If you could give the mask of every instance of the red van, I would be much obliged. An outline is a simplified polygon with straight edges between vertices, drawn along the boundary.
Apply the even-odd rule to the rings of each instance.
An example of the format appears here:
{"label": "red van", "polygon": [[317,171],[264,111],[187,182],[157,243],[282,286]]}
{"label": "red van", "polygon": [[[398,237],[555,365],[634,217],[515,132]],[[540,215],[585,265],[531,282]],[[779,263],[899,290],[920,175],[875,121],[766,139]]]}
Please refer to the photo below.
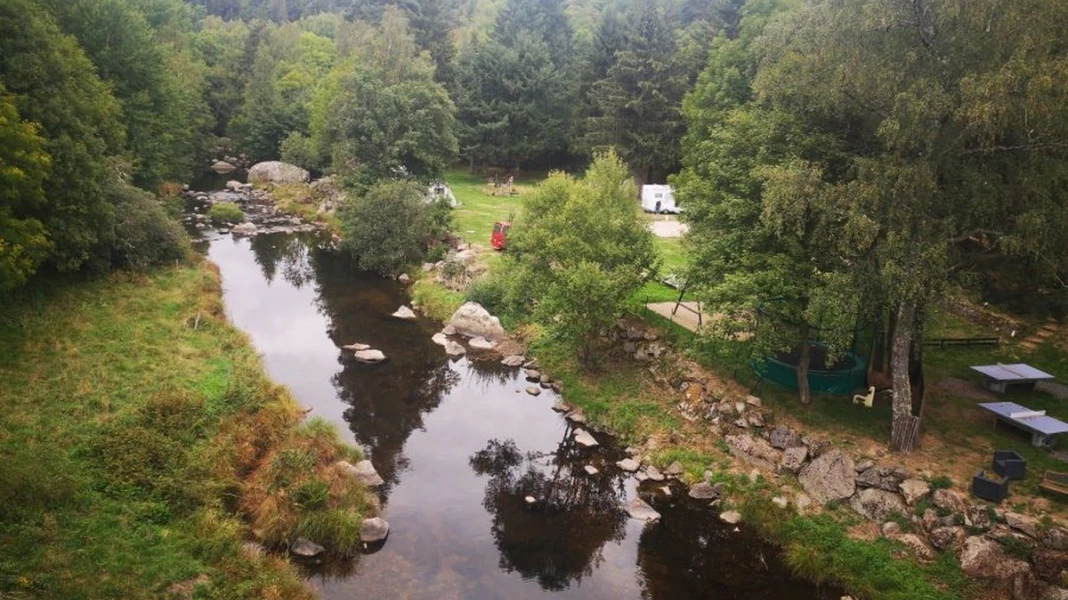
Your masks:
{"label": "red van", "polygon": [[491,236],[491,245],[496,250],[504,250],[507,245],[507,233],[510,228],[510,222],[502,222],[498,221],[494,225]]}

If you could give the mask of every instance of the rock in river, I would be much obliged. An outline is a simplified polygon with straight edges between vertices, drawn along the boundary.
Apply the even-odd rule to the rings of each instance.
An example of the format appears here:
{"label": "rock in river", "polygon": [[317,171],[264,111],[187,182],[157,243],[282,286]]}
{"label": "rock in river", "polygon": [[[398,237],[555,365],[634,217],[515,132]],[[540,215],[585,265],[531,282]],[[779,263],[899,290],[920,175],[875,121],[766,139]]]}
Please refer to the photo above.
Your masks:
{"label": "rock in river", "polygon": [[617,462],[616,465],[624,471],[629,472],[634,472],[638,470],[640,466],[639,462],[631,458],[627,458]]}
{"label": "rock in river", "polygon": [[391,315],[394,317],[405,320],[415,320],[417,316],[412,309],[407,306],[401,306]]}
{"label": "rock in river", "polygon": [[504,358],[501,362],[502,365],[510,367],[518,367],[522,365],[525,361],[525,357],[520,355],[511,355]]}
{"label": "rock in river", "polygon": [[533,386],[528,386],[526,389],[526,393],[527,393],[532,396],[536,396],[540,395],[541,391],[539,387]]}
{"label": "rock in river", "polygon": [[433,335],[431,339],[436,344],[442,346],[446,346],[449,342],[448,338],[442,333],[438,332]]}
{"label": "rock in river", "polygon": [[582,429],[576,429],[573,434],[576,442],[581,446],[589,448],[598,446],[599,444],[595,438],[588,432]]}
{"label": "rock in river", "polygon": [[626,505],[625,510],[631,518],[647,521],[656,521],[660,519],[661,515],[648,504],[639,497],[636,497]]}
{"label": "rock in river", "polygon": [[381,350],[373,349],[366,349],[353,352],[353,358],[359,362],[371,364],[378,363],[385,361],[387,358]]}
{"label": "rock in river", "polygon": [[221,174],[227,174],[233,172],[237,168],[232,164],[221,160],[214,163],[210,168],[215,172]]}
{"label": "rock in river", "polygon": [[454,327],[457,333],[471,337],[480,336],[490,340],[499,340],[504,338],[506,334],[498,318],[491,315],[480,304],[472,302],[466,302],[456,311],[450,319],[448,324]]}
{"label": "rock in river", "polygon": [[353,352],[372,349],[369,345],[357,342],[352,344],[346,345],[342,345],[341,349]]}
{"label": "rock in river", "polygon": [[298,538],[290,548],[290,552],[296,556],[309,559],[314,558],[325,552],[325,548],[322,546],[305,538]]}
{"label": "rock in river", "polygon": [[383,540],[388,536],[390,527],[388,522],[382,518],[374,517],[376,518],[365,519],[362,524],[360,531],[360,538],[363,543],[374,543]]}
{"label": "rock in river", "polygon": [[712,500],[718,498],[720,495],[719,491],[711,484],[706,482],[699,482],[691,487],[688,494],[690,498],[698,500]]}
{"label": "rock in river", "polygon": [[491,350],[496,347],[496,343],[488,340],[481,336],[477,336],[470,339],[468,343],[472,349],[481,350]]}
{"label": "rock in river", "polygon": [[370,460],[363,460],[353,465],[345,461],[340,461],[336,464],[343,472],[353,477],[358,481],[363,484],[370,487],[376,487],[381,485],[385,482],[376,471]]}
{"label": "rock in river", "polygon": [[737,511],[732,510],[724,512],[720,515],[720,519],[725,522],[729,524],[735,524],[739,523],[742,519],[742,515]]}
{"label": "rock in river", "polygon": [[450,340],[447,340],[444,346],[447,354],[452,357],[457,357],[466,354],[466,350],[463,346],[458,343],[454,342]]}

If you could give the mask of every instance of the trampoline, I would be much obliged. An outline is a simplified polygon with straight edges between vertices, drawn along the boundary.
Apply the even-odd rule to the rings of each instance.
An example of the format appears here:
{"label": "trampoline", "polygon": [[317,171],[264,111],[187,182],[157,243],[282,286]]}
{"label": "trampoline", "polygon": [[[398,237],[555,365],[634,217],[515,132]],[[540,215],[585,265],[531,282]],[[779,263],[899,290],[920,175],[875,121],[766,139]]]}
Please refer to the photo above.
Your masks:
{"label": "trampoline", "polygon": [[[836,362],[829,364],[827,349],[819,344],[813,344],[811,348],[808,381],[810,389],[813,393],[847,395],[866,387],[867,364],[865,360],[854,352],[847,352],[837,358]],[[797,372],[800,356],[799,348],[789,353],[782,353],[753,362],[754,371],[763,379],[794,390],[798,389]]]}

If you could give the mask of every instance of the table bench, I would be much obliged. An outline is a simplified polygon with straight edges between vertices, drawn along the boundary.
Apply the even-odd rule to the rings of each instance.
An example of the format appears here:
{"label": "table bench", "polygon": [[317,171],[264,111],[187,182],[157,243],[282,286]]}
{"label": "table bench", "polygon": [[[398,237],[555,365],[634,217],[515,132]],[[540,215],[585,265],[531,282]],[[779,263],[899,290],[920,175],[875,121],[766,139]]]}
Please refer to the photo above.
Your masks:
{"label": "table bench", "polygon": [[1053,380],[1054,376],[1026,364],[995,364],[969,367],[985,376],[984,384],[987,388],[998,393],[1005,393],[1009,386],[1019,387],[1029,390],[1033,390],[1037,382]]}
{"label": "table bench", "polygon": [[993,414],[997,420],[1032,434],[1032,445],[1039,447],[1049,447],[1053,441],[1053,436],[1064,433],[1068,433],[1068,424],[1060,420],[1046,415],[1045,411],[1035,411],[1012,402],[997,402],[993,403],[979,403],[979,407]]}

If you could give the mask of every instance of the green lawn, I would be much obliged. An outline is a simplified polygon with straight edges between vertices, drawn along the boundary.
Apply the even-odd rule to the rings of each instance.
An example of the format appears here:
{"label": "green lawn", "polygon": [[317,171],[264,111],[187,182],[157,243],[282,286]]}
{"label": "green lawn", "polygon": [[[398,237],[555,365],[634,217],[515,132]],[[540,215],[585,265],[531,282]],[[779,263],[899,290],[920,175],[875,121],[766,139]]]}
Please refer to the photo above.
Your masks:
{"label": "green lawn", "polygon": [[[485,177],[470,174],[466,169],[454,169],[446,172],[445,178],[461,206],[454,211],[454,231],[469,243],[477,243],[489,248],[493,224],[497,221],[507,221],[519,214],[522,204],[522,193],[538,183],[539,179],[521,178],[515,182],[520,195],[512,196],[493,196],[486,193],[488,186]],[[686,256],[680,238],[654,238],[654,244],[662,259],[661,277],[678,272],[686,264]],[[643,303],[674,300],[678,299],[678,291],[658,282],[650,282],[635,294],[634,301]],[[491,266],[496,260],[490,259]]]}

